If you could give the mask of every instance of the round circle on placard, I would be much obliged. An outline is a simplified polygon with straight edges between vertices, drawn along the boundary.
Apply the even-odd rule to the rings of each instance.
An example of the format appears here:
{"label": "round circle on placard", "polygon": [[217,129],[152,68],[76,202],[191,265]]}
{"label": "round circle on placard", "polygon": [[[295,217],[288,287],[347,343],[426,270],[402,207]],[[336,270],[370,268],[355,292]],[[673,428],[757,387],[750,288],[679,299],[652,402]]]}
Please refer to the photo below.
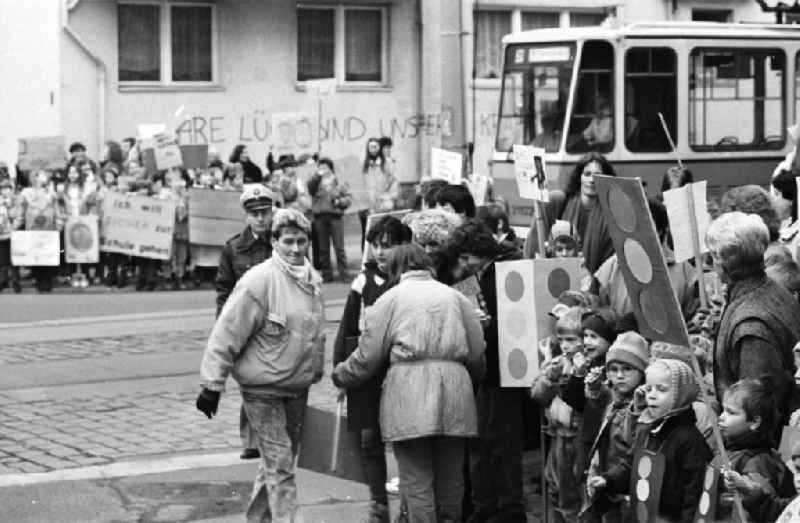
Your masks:
{"label": "round circle on placard", "polygon": [[624,258],[628,265],[633,275],[640,283],[645,284],[649,283],[652,279],[653,273],[652,264],[648,255],[639,242],[632,238],[628,238],[624,240],[623,250]]}
{"label": "round circle on placard", "polygon": [[638,463],[637,470],[638,474],[640,478],[647,478],[650,474],[652,470],[652,462],[649,456],[642,456]]}
{"label": "round circle on placard", "polygon": [[638,479],[636,486],[636,494],[638,500],[645,501],[649,498],[650,492],[650,486],[647,480],[643,479]]}
{"label": "round circle on placard", "polygon": [[524,378],[528,370],[528,364],[527,357],[521,349],[515,348],[509,354],[507,363],[509,372],[513,378],[518,380]]}
{"label": "round circle on placard", "polygon": [[710,507],[710,497],[708,491],[703,491],[699,502],[698,509],[700,514],[704,516],[708,514],[708,511]]}
{"label": "round circle on placard", "polygon": [[548,275],[547,286],[548,284],[548,289],[552,297],[557,298],[565,291],[570,290],[570,276],[563,268],[556,268]]}
{"label": "round circle on placard", "polygon": [[669,323],[667,311],[662,298],[653,287],[644,287],[639,294],[639,304],[642,315],[648,325],[656,331],[663,334],[667,330]]}
{"label": "round circle on placard", "polygon": [[609,208],[617,226],[625,232],[632,233],[635,229],[637,225],[637,219],[634,207],[628,195],[618,187],[614,186],[609,190],[608,197]]}
{"label": "round circle on placard", "polygon": [[93,243],[93,240],[91,230],[85,223],[76,223],[70,228],[69,237],[70,246],[77,251],[86,251],[90,249]]}
{"label": "round circle on placard", "polygon": [[519,272],[511,270],[505,277],[505,293],[509,300],[516,302],[520,300],[524,294],[525,291],[524,286],[524,281]]}
{"label": "round circle on placard", "polygon": [[515,308],[508,311],[505,315],[504,326],[506,330],[513,338],[518,339],[522,338],[526,332],[527,328],[527,321],[525,315],[521,310]]}
{"label": "round circle on placard", "polygon": [[716,470],[710,466],[706,471],[704,479],[704,484],[703,488],[706,490],[709,490],[713,484],[714,478],[715,473],[716,475]]}
{"label": "round circle on placard", "polygon": [[636,511],[637,521],[649,521],[649,512],[645,503],[638,502],[636,507]]}

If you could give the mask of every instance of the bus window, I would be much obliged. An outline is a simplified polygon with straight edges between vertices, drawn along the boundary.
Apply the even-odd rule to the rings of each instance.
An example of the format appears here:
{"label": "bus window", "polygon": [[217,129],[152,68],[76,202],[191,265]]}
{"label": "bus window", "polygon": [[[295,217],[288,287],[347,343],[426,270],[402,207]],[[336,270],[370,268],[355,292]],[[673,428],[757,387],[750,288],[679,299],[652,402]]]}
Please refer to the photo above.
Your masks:
{"label": "bus window", "polygon": [[574,105],[567,140],[567,153],[582,153],[592,150],[608,153],[614,146],[614,107],[613,84],[614,54],[612,45],[605,41],[586,41],[583,46]]}
{"label": "bus window", "polygon": [[561,143],[565,114],[565,110],[574,61],[574,44],[510,45],[507,49],[501,96],[496,147],[497,151],[510,151],[515,143],[543,147],[548,152],[557,152]]}
{"label": "bus window", "polygon": [[775,49],[719,49],[699,48],[692,51],[690,59],[689,112],[689,144],[695,151],[722,150],[775,150],[783,148],[785,141],[784,118],[785,96],[784,78],[785,58],[783,51]]}
{"label": "bus window", "polygon": [[627,53],[625,65],[625,142],[628,150],[634,152],[665,152],[671,150],[669,142],[664,132],[658,116],[659,111],[663,115],[672,138],[677,141],[676,130],[676,54],[671,48],[651,48],[639,47],[630,49]]}

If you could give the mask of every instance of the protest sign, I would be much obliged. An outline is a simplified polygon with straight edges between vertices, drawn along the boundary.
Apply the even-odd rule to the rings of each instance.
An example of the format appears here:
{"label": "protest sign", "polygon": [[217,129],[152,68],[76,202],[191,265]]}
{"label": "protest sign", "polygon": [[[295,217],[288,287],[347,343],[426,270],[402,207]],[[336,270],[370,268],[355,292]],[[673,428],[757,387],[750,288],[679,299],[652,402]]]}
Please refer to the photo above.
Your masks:
{"label": "protest sign", "polygon": [[161,133],[152,137],[153,146],[156,166],[158,170],[163,170],[183,166],[183,162],[180,148],[178,145],[176,137],[173,134]]}
{"label": "protest sign", "polygon": [[431,153],[431,177],[434,179],[442,179],[451,184],[459,185],[462,180],[462,167],[463,159],[461,154],[437,148],[432,148]]}
{"label": "protest sign", "polygon": [[514,144],[513,151],[514,167],[518,190],[520,197],[547,202],[549,199],[549,180],[547,174],[544,153],[544,149],[530,146]]}
{"label": "protest sign", "polygon": [[[681,262],[692,258],[697,254],[708,251],[705,241],[705,235],[710,221],[706,202],[707,184],[706,180],[690,184],[663,192],[664,204],[668,214],[670,230],[673,238],[675,262]],[[693,216],[697,219],[693,222],[689,207],[690,203],[690,193],[693,199],[695,210]],[[699,243],[700,252],[696,253],[693,238],[695,234]]]}
{"label": "protest sign", "polygon": [[189,239],[192,244],[222,247],[229,238],[243,231],[245,224],[245,213],[239,200],[241,195],[238,191],[216,191],[208,189],[191,188],[189,192]]}
{"label": "protest sign", "polygon": [[194,169],[196,170],[207,169],[208,165],[208,144],[187,144],[179,146],[181,155],[183,162],[183,166],[187,169]]}
{"label": "protest sign", "polygon": [[393,216],[402,221],[404,217],[412,212],[409,208],[404,210],[401,210],[384,213],[377,213],[368,215],[365,228],[365,235],[362,258],[362,267],[365,266],[366,262],[372,258],[372,252],[371,245],[366,240],[366,236],[374,224],[375,224],[383,218],[387,216]]}
{"label": "protest sign", "polygon": [[63,135],[54,136],[21,138],[18,141],[18,168],[23,171],[63,169],[66,165],[66,156]]}
{"label": "protest sign", "polygon": [[500,373],[501,387],[529,387],[539,372],[539,354],[537,353],[539,341],[553,334],[554,320],[549,314],[562,292],[569,290],[579,290],[583,272],[578,258],[542,259],[501,262],[496,263],[496,280]]}
{"label": "protest sign", "polygon": [[80,216],[70,217],[65,224],[64,236],[65,242],[65,258],[68,263],[99,263],[99,232],[98,217],[95,215]]}
{"label": "protest sign", "polygon": [[112,252],[154,259],[166,260],[170,258],[175,217],[175,202],[168,200],[161,200],[150,197],[115,193],[108,192],[104,201],[100,243],[100,251],[105,252]]}
{"label": "protest sign", "polygon": [[347,424],[341,408],[337,408],[336,412],[327,411],[315,407],[307,406],[305,410],[302,437],[299,449],[297,467],[324,474],[344,478],[352,481],[366,483],[362,470],[359,449],[360,447],[358,433],[347,429]]}
{"label": "protest sign", "polygon": [[43,231],[39,230],[35,231],[13,231],[11,237],[11,257],[12,265],[17,266],[58,266],[60,263],[60,249],[59,232],[52,230]]}

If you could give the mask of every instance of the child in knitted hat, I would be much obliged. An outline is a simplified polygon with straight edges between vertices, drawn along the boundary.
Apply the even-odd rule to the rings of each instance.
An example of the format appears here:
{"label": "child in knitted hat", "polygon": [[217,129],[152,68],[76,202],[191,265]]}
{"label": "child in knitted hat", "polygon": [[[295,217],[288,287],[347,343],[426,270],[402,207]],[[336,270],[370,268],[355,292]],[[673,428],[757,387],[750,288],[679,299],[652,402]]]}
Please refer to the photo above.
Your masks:
{"label": "child in knitted hat", "polygon": [[[630,331],[619,334],[606,354],[606,366],[607,386],[601,386],[601,381],[594,368],[586,379],[586,406],[584,411],[583,440],[588,441],[591,448],[587,454],[591,461],[588,472],[587,513],[613,521],[622,520],[623,495],[597,491],[592,486],[593,478],[602,474],[626,459],[633,442],[634,432],[639,411],[633,403],[635,390],[645,381],[645,370],[649,362],[650,352],[647,341],[638,333]],[[587,420],[596,418],[601,421],[592,433]]]}
{"label": "child in knitted hat", "polygon": [[580,476],[576,472],[575,467],[577,452],[576,438],[581,421],[581,415],[567,404],[561,396],[561,389],[569,380],[573,371],[573,357],[582,350],[582,336],[581,317],[585,309],[581,307],[570,307],[559,314],[555,327],[560,355],[553,357],[545,362],[532,387],[531,393],[534,400],[544,408],[547,421],[547,431],[553,440],[546,460],[545,474],[551,499],[551,506],[562,516],[564,521],[576,521],[581,504],[580,489]]}
{"label": "child in knitted hat", "polygon": [[428,209],[408,216],[403,222],[412,230],[412,241],[421,246],[432,259],[437,272],[437,280],[448,285],[457,281],[452,272],[459,265],[456,253],[450,248],[449,241],[455,230],[461,223],[461,218],[456,214],[439,209]]}
{"label": "child in knitted hat", "polygon": [[699,389],[690,366],[681,361],[673,359],[659,359],[648,365],[645,374],[646,378],[645,393],[646,407],[639,418],[635,439],[629,459],[622,460],[605,473],[589,478],[588,488],[610,493],[625,494],[630,492],[632,458],[635,453],[643,451],[653,452],[663,456],[665,465],[656,519],[670,521],[693,521],[698,502],[701,495],[706,467],[713,457],[712,451],[696,427],[692,402],[696,399]]}

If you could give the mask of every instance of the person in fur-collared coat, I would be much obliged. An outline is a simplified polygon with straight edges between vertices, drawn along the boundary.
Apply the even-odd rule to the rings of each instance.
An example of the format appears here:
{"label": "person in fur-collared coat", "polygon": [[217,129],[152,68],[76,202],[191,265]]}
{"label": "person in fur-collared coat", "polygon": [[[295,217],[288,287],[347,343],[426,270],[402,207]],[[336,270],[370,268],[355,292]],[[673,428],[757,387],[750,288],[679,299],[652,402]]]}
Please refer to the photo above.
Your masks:
{"label": "person in fur-collared coat", "polygon": [[460,292],[434,280],[432,263],[421,247],[411,244],[397,247],[389,263],[390,278],[399,279],[398,284],[382,295],[366,313],[365,324],[357,350],[334,369],[333,380],[338,387],[351,387],[364,382],[380,370],[388,359],[389,367],[383,385],[380,407],[380,426],[384,441],[392,442],[398,463],[401,491],[411,521],[461,521],[461,504],[463,492],[462,470],[466,437],[477,436],[477,416],[472,384],[485,373],[485,345],[482,328],[473,305]]}

